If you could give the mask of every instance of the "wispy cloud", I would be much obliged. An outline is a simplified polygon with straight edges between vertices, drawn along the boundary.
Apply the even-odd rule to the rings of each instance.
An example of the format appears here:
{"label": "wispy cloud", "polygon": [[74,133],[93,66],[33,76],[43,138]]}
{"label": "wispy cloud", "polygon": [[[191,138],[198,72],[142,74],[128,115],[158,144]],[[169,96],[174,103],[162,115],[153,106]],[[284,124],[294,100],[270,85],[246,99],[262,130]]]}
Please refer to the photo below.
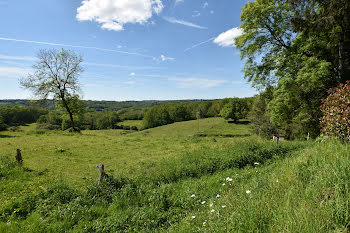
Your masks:
{"label": "wispy cloud", "polygon": [[202,14],[198,11],[193,11],[192,17],[195,18],[200,16]]}
{"label": "wispy cloud", "polygon": [[13,60],[28,61],[36,61],[37,59],[38,58],[26,56],[12,56],[1,54],[0,55],[0,60]]}
{"label": "wispy cloud", "polygon": [[133,72],[128,75],[130,76],[135,76],[137,74]]}
{"label": "wispy cloud", "polygon": [[199,46],[214,40],[216,38],[214,37],[212,38],[211,38],[207,40],[194,45],[190,47],[185,49],[184,52],[186,52]]}
{"label": "wispy cloud", "polygon": [[203,4],[203,8],[207,8],[209,6],[208,2],[206,2]]}
{"label": "wispy cloud", "polygon": [[40,44],[53,46],[70,47],[74,48],[91,49],[102,51],[112,52],[117,53],[129,55],[133,55],[142,57],[151,58],[155,58],[152,56],[139,53],[124,51],[111,49],[101,48],[100,47],[84,46],[68,44],[55,43],[39,41],[25,40],[10,38],[8,38],[0,37],[0,40],[5,41],[11,41],[27,43],[36,44]]}
{"label": "wispy cloud", "polygon": [[181,77],[164,75],[150,74],[146,74],[144,75],[138,75],[138,76],[155,78],[159,78],[166,79],[175,83],[176,86],[180,88],[197,88],[204,89],[213,88],[229,82],[226,80],[222,80],[206,78],[190,77]]}
{"label": "wispy cloud", "polygon": [[30,72],[30,69],[22,68],[18,67],[0,66],[0,77],[9,78],[20,78],[26,75]]}
{"label": "wispy cloud", "polygon": [[84,65],[91,66],[105,67],[116,68],[128,69],[135,70],[156,70],[167,69],[166,67],[148,66],[126,66],[115,64],[106,64],[100,63],[86,62],[81,63]]}
{"label": "wispy cloud", "polygon": [[168,61],[166,60],[173,61],[176,59],[172,57],[167,57],[164,55],[162,55],[160,56],[162,61]]}
{"label": "wispy cloud", "polygon": [[124,84],[132,85],[136,84],[136,81],[128,81],[124,82]]}
{"label": "wispy cloud", "polygon": [[212,79],[196,78],[169,78],[170,81],[175,81],[177,86],[181,88],[199,88],[204,89],[216,87],[228,82],[225,80],[216,80]]}
{"label": "wispy cloud", "polygon": [[163,19],[171,23],[184,25],[185,26],[191,27],[199,29],[207,29],[207,27],[205,27],[195,24],[194,23],[179,19],[178,19],[171,17],[163,17]]}
{"label": "wispy cloud", "polygon": [[175,6],[181,3],[184,3],[184,0],[175,0]]}
{"label": "wispy cloud", "polygon": [[[156,70],[167,69],[166,67],[154,66],[127,66],[116,64],[95,63],[92,62],[84,62],[81,64],[88,66],[108,67],[113,68],[129,69],[136,70]],[[25,61],[34,62],[38,60],[36,57],[24,56],[15,56],[0,54],[0,60],[3,60],[8,62],[11,61]],[[12,64],[23,65],[20,63],[15,63],[15,62]]]}

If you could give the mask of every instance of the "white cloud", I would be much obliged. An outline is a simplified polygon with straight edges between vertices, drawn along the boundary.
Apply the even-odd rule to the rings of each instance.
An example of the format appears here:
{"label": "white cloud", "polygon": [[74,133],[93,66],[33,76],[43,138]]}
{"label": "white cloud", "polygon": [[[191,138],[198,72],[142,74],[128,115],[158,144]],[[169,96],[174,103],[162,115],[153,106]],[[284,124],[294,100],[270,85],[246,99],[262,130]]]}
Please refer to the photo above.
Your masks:
{"label": "white cloud", "polygon": [[233,28],[227,31],[220,34],[214,41],[214,43],[215,43],[222,47],[230,47],[235,45],[234,43],[234,39],[237,37],[242,35],[243,34],[243,30],[242,29],[237,27],[238,28]]}
{"label": "white cloud", "polygon": [[171,23],[184,25],[190,27],[201,29],[207,29],[207,28],[190,22],[178,19],[171,17],[164,17],[162,18]]}
{"label": "white cloud", "polygon": [[137,24],[135,23],[144,24],[152,17],[153,13],[159,14],[164,7],[161,0],[104,0],[84,0],[81,6],[77,9],[77,13],[76,18],[80,21],[95,21],[101,24],[101,28],[105,29],[110,30],[118,31],[123,30],[123,25],[129,23]]}
{"label": "white cloud", "polygon": [[209,12],[212,14],[214,14],[214,11],[212,10]]}
{"label": "white cloud", "polygon": [[209,6],[208,2],[206,2],[203,4],[203,8],[205,8]]}
{"label": "white cloud", "polygon": [[130,76],[135,76],[137,74],[133,72],[128,75]]}
{"label": "white cloud", "polygon": [[215,80],[200,78],[169,78],[170,81],[175,81],[179,88],[202,88],[206,89],[207,88],[211,88],[219,86],[227,82],[226,80]]}
{"label": "white cloud", "polygon": [[194,18],[197,17],[198,17],[202,14],[198,11],[193,11],[192,17]]}
{"label": "white cloud", "polygon": [[168,61],[166,60],[173,61],[176,59],[172,57],[167,57],[163,55],[160,56],[160,57],[162,61]]}
{"label": "white cloud", "polygon": [[176,0],[175,3],[175,5],[177,5],[181,3],[184,3],[184,0]]}

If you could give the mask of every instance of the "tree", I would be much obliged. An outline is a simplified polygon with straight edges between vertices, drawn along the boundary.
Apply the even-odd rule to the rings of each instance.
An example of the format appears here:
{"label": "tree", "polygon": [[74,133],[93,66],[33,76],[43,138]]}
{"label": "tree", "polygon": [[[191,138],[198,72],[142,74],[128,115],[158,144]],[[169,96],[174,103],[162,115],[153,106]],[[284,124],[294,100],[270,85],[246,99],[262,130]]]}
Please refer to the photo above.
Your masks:
{"label": "tree", "polygon": [[8,127],[3,121],[1,114],[0,117],[0,131],[3,131],[7,129]]}
{"label": "tree", "polygon": [[254,131],[255,131],[257,135],[267,138],[271,138],[273,134],[279,133],[278,132],[278,130],[275,125],[271,123],[271,118],[269,109],[267,104],[272,97],[272,91],[274,91],[270,88],[268,89],[267,89],[261,94],[255,98],[254,102],[248,117],[252,124],[252,127]]}
{"label": "tree", "polygon": [[53,49],[48,50],[40,50],[37,56],[39,61],[33,66],[34,72],[33,74],[29,74],[26,78],[21,79],[20,83],[22,87],[31,90],[38,98],[47,99],[50,95],[56,100],[63,109],[68,113],[73,131],[77,130],[75,126],[74,116],[77,112],[81,112],[81,109],[77,109],[76,106],[81,106],[78,93],[80,92],[80,85],[78,81],[78,77],[83,71],[81,64],[83,60],[82,56],[78,55],[71,51],[63,49],[60,51]]}
{"label": "tree", "polygon": [[328,89],[336,86],[347,79],[350,69],[350,63],[349,0],[257,0],[247,3],[242,10],[241,19],[244,23],[240,26],[243,31],[242,36],[236,38],[236,47],[241,50],[241,57],[247,60],[244,68],[245,76],[253,85],[263,91],[273,86],[273,98],[266,102],[270,117],[271,123],[279,128],[292,138],[303,136],[309,132],[314,137],[319,134],[319,124],[321,99],[326,98]]}

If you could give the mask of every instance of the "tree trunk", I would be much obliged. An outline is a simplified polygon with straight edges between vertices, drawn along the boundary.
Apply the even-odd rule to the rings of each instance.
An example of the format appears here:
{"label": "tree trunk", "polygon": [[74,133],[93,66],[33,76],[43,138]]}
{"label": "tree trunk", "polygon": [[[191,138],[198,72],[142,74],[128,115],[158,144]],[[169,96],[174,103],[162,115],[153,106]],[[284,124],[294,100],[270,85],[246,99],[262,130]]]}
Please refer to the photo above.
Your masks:
{"label": "tree trunk", "polygon": [[72,131],[75,132],[76,131],[73,118],[73,115],[68,106],[67,109],[67,110],[69,114],[72,126]]}
{"label": "tree trunk", "polygon": [[345,36],[343,32],[341,32],[339,43],[339,62],[338,73],[340,82],[345,83],[346,80],[345,75],[345,69],[344,65],[345,61],[344,62],[345,56]]}
{"label": "tree trunk", "polygon": [[73,117],[73,114],[68,105],[65,99],[66,98],[62,98],[62,99],[64,106],[66,109],[69,115],[71,123],[72,128],[72,132],[75,132],[76,131]]}

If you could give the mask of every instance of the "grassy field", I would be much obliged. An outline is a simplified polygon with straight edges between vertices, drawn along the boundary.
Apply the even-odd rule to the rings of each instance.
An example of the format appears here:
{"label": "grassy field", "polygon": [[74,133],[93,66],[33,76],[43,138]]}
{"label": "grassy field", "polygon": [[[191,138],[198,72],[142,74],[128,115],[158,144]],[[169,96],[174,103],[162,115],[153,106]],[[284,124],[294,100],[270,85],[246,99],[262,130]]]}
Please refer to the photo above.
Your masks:
{"label": "grassy field", "polygon": [[126,120],[117,124],[119,125],[126,126],[131,126],[129,127],[135,126],[139,129],[143,129],[143,121],[141,120]]}
{"label": "grassy field", "polygon": [[[1,132],[0,140],[0,232],[206,232],[327,232],[332,231],[345,232],[349,226],[350,194],[348,185],[350,178],[350,154],[348,146],[335,141],[323,142],[282,142],[278,147],[271,141],[266,141],[252,135],[249,126],[244,121],[237,124],[230,124],[220,118],[200,119],[200,132],[196,134],[197,121],[181,122],[169,125],[141,131],[106,130],[96,131],[84,131],[80,134],[55,131],[35,130],[34,125],[23,127],[21,132]],[[109,177],[97,186],[98,169],[96,165],[104,163]],[[21,148],[24,161],[23,169],[15,166],[14,157],[16,148]]]}

